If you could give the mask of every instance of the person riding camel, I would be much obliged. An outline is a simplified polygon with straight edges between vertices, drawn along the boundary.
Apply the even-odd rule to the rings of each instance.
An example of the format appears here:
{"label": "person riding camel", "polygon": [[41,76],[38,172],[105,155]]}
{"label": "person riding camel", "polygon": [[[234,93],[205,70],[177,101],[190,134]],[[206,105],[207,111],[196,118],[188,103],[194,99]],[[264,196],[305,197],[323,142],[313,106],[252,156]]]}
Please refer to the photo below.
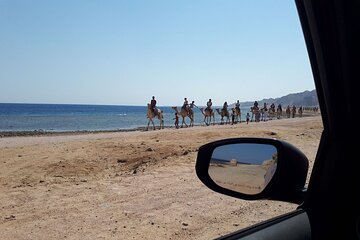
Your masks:
{"label": "person riding camel", "polygon": [[187,111],[188,112],[189,112],[188,103],[188,101],[186,97],[184,98],[184,102],[182,106],[182,109]]}
{"label": "person riding camel", "polygon": [[238,99],[235,105],[235,109],[239,112],[240,112],[240,103]]}
{"label": "person riding camel", "polygon": [[212,113],[212,101],[213,100],[209,99],[206,105],[207,105],[206,111],[210,111],[208,112]]}
{"label": "person riding camel", "polygon": [[256,100],[253,105],[253,109],[251,110],[255,111],[259,111],[260,109],[259,108],[258,103]]}
{"label": "person riding camel", "polygon": [[223,109],[222,109],[226,114],[228,106],[228,105],[226,101],[225,101],[223,105]]}
{"label": "person riding camel", "polygon": [[287,117],[290,118],[291,110],[290,111],[290,107],[291,106],[287,105],[286,110]]}
{"label": "person riding camel", "polygon": [[269,110],[267,108],[267,104],[264,102],[263,110],[265,111]]}
{"label": "person riding camel", "polygon": [[273,102],[270,107],[271,109],[275,109],[275,104]]}
{"label": "person riding camel", "polygon": [[150,103],[151,111],[156,115],[157,115],[157,111],[156,107],[157,101],[155,100],[155,96],[152,96],[151,102]]}

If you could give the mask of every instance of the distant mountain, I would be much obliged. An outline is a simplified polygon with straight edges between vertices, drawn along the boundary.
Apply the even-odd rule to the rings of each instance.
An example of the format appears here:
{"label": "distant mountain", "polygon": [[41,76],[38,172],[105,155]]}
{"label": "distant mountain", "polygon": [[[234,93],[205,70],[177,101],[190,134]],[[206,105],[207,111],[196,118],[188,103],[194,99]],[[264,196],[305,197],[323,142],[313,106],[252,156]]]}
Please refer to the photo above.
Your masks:
{"label": "distant mountain", "polygon": [[[317,96],[316,91],[315,89],[311,91],[306,91],[298,93],[294,93],[286,95],[286,96],[275,98],[270,98],[261,100],[257,100],[259,104],[259,106],[263,106],[264,102],[265,102],[269,105],[273,103],[277,106],[279,104],[281,104],[284,108],[288,105],[293,106],[291,105],[300,106],[317,106],[319,105]],[[253,106],[254,101],[241,102],[241,107],[249,107]],[[235,104],[231,104],[232,107]]]}

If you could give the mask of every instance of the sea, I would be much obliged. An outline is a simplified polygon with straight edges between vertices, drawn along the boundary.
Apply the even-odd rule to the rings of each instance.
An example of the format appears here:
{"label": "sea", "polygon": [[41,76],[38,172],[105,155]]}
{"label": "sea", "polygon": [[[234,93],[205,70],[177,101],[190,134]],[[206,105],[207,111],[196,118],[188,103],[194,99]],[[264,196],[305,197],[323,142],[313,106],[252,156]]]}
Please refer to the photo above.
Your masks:
{"label": "sea", "polygon": [[[88,105],[66,104],[32,104],[10,103],[0,103],[0,132],[27,131],[62,132],[75,131],[106,131],[142,129],[147,127],[148,121],[146,116],[147,110],[147,106],[102,105]],[[174,123],[175,111],[169,106],[158,107],[164,112],[164,123],[165,127],[174,127]],[[204,117],[198,108],[194,108],[194,125],[204,125]],[[215,120],[218,124],[221,118],[216,112],[215,116]],[[157,117],[154,121],[157,128],[160,126]],[[186,117],[186,123],[189,124],[190,120]],[[241,115],[247,114],[243,110]],[[180,125],[182,120],[180,116],[179,123]],[[242,120],[245,118],[242,115]]]}

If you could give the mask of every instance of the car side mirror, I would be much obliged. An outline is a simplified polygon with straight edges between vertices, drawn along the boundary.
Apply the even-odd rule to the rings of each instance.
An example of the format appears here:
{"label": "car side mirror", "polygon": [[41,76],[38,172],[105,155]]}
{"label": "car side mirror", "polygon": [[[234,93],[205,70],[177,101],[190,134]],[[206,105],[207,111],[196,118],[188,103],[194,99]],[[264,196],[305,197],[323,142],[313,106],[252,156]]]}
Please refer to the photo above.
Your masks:
{"label": "car side mirror", "polygon": [[271,199],[296,203],[301,203],[304,199],[304,189],[309,163],[305,155],[298,149],[287,142],[273,139],[261,138],[236,138],[234,139],[228,139],[212,142],[204,145],[199,148],[196,166],[196,172],[198,177],[206,186],[215,191],[223,194],[246,200]]}

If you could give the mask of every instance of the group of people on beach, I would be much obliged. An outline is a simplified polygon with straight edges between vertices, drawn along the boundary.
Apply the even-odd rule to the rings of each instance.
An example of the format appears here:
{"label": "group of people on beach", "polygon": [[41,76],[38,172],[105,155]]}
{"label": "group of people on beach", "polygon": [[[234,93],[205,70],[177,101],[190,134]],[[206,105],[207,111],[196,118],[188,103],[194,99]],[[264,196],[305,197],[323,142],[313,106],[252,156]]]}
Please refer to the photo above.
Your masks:
{"label": "group of people on beach", "polygon": [[[247,124],[253,121],[255,116],[255,122],[268,120],[269,116],[268,117],[269,112],[274,113],[278,113],[282,114],[282,105],[278,103],[277,109],[275,109],[275,105],[273,102],[268,109],[267,103],[264,103],[264,106],[260,109],[259,104],[256,100],[248,113],[247,111],[246,117],[245,115],[245,120]],[[236,123],[235,122],[236,112],[240,113],[240,103],[238,99],[230,115],[228,109],[229,106],[226,100],[222,107],[221,111],[227,115],[227,116],[231,116],[232,124]],[[195,101],[191,101],[190,104],[186,96],[185,98],[180,111],[185,111],[189,116],[193,114],[193,108],[195,107],[199,108],[195,105]],[[157,102],[154,95],[150,102],[151,109],[155,115],[158,115],[156,106]],[[211,116],[213,113],[212,103],[212,99],[208,99],[206,105],[205,112],[209,112]],[[179,129],[179,115],[177,111],[173,119],[175,127]],[[296,113],[296,108],[294,104],[291,108],[288,104],[286,109],[286,113],[290,112],[294,114]],[[302,105],[298,109],[298,113],[302,115]],[[280,118],[279,114],[276,118]],[[294,117],[294,115],[291,116]]]}
{"label": "group of people on beach", "polygon": [[[199,108],[195,105],[195,101],[191,101],[191,103],[190,104],[188,100],[185,96],[183,104],[181,108],[182,111],[186,111],[188,115],[192,115],[193,111],[194,106],[195,107]],[[150,102],[150,107],[152,111],[156,116],[157,114],[157,108],[156,106],[157,102],[154,95],[152,98]],[[234,123],[235,119],[235,111],[241,112],[240,111],[240,103],[238,99],[236,103],[234,109],[232,109],[232,123]],[[209,112],[211,116],[213,112],[212,104],[212,99],[209,99],[206,103],[206,105],[205,112]],[[176,128],[179,128],[179,115],[177,111],[174,118],[172,119],[176,121],[174,123]],[[222,108],[222,111],[228,112],[228,105],[227,101],[225,101]]]}
{"label": "group of people on beach", "polygon": [[[258,105],[258,103],[256,100],[250,110],[252,114],[251,118],[251,122],[255,116],[255,122],[264,121],[266,121],[272,118],[276,115],[276,118],[279,119],[282,117],[283,110],[281,104],[278,104],[277,108],[275,110],[275,105],[273,102],[268,109],[267,104],[268,103],[264,103],[264,105],[261,109]],[[285,111],[287,118],[291,118],[290,117],[294,118],[297,113],[299,117],[302,117],[304,109],[303,106],[296,107],[295,105],[289,106],[291,105],[287,105]],[[317,112],[317,109],[312,111]],[[307,108],[305,109],[309,109],[311,108]],[[315,109],[317,108],[312,108]]]}

